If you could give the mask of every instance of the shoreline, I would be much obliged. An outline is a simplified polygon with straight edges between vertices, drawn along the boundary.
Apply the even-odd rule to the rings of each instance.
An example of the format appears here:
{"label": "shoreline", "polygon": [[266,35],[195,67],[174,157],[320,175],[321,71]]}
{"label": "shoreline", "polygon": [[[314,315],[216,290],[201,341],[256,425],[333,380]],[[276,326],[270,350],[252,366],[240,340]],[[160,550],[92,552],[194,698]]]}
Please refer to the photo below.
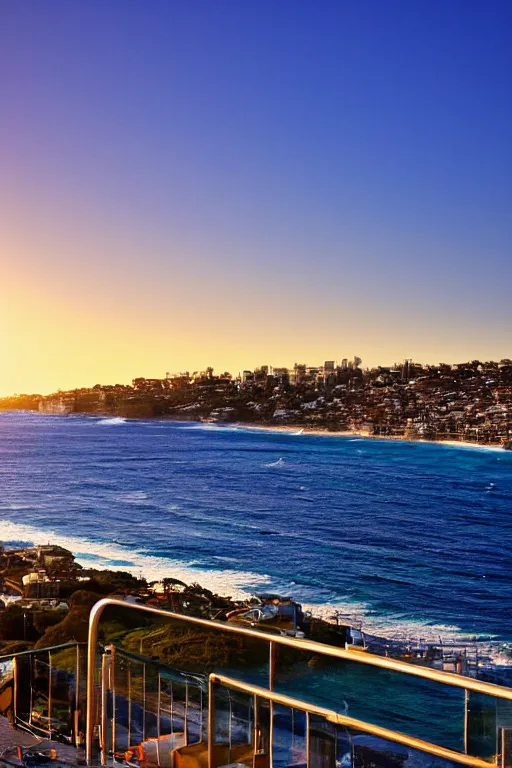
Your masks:
{"label": "shoreline", "polygon": [[[177,578],[189,586],[196,584],[203,589],[209,590],[222,599],[230,600],[234,603],[249,601],[255,596],[269,591],[265,577],[258,583],[240,585],[240,578],[251,574],[223,569],[218,571],[190,568],[183,564],[152,555],[143,563],[144,554],[138,561],[118,563],[112,562],[125,554],[124,545],[87,541],[89,545],[104,547],[103,553],[84,550],[84,540],[80,545],[76,539],[65,534],[38,529],[9,521],[9,526],[25,528],[22,537],[0,539],[0,543],[7,544],[7,549],[43,545],[51,541],[53,545],[61,546],[72,552],[76,563],[86,570],[96,570],[100,572],[126,572],[137,578],[143,578],[149,581],[160,581],[166,577]],[[477,634],[454,624],[442,624],[428,619],[416,620],[404,617],[397,621],[381,613],[367,612],[367,606],[345,600],[338,602],[311,602],[293,593],[285,593],[300,603],[305,611],[310,611],[315,619],[336,627],[340,619],[343,624],[360,629],[370,638],[404,645],[421,639],[431,644],[479,645],[494,649],[493,654],[500,653],[504,647],[508,647],[509,641],[490,632]],[[236,579],[238,586],[232,589]]]}
{"label": "shoreline", "polygon": [[469,441],[448,439],[429,440],[418,437],[413,438],[397,435],[379,435],[371,434],[366,430],[330,430],[325,427],[314,427],[298,424],[282,425],[266,424],[251,422],[217,422],[213,423],[179,418],[172,416],[126,416],[105,412],[99,412],[43,413],[39,411],[28,409],[1,409],[0,413],[30,413],[42,416],[63,417],[83,417],[97,419],[128,421],[140,421],[173,422],[194,425],[236,429],[238,426],[248,431],[289,434],[293,436],[340,437],[367,440],[389,441],[416,444],[435,445],[473,449],[498,451],[502,453],[508,452],[500,443],[477,443]]}
{"label": "shoreline", "polygon": [[[34,524],[22,523],[0,518],[1,541],[9,548],[44,545],[50,541],[55,545],[63,547],[73,553],[76,562],[85,569],[127,572],[136,577],[142,577],[150,581],[160,581],[166,577],[176,578],[189,585],[196,583],[220,596],[227,597],[235,601],[244,601],[259,593],[273,591],[270,586],[271,576],[253,571],[237,571],[227,567],[216,569],[198,568],[181,561],[128,549],[126,544],[75,536],[52,529],[37,528]],[[491,632],[476,634],[455,624],[443,624],[431,619],[414,620],[403,617],[398,621],[388,618],[385,613],[374,613],[369,605],[363,602],[347,599],[316,602],[293,591],[291,595],[317,618],[330,623],[335,623],[334,615],[343,615],[345,622],[361,628],[368,634],[395,640],[401,637],[421,637],[432,640],[442,636],[445,642],[494,642],[502,644],[508,641],[498,638]]]}
{"label": "shoreline", "polygon": [[497,450],[501,452],[507,452],[500,444],[484,444],[467,441],[449,440],[429,440],[418,438],[412,439],[401,436],[375,435],[363,430],[346,430],[332,431],[325,428],[301,426],[256,425],[239,422],[238,426],[253,431],[285,433],[294,436],[338,437],[342,437],[365,440],[389,441],[414,444],[437,445],[485,450]]}

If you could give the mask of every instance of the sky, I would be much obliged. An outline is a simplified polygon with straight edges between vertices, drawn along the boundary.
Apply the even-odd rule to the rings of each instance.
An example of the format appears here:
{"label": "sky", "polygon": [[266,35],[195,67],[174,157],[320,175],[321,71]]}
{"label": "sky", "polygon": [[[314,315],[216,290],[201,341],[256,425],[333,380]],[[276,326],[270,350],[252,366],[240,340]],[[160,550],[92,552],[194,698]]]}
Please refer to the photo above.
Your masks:
{"label": "sky", "polygon": [[0,395],[129,382],[136,376],[163,377],[167,373],[208,367],[234,372],[264,364],[280,366],[360,355],[365,367],[408,359],[429,363],[512,357],[512,3],[508,0],[317,0],[152,0],[0,0]]}

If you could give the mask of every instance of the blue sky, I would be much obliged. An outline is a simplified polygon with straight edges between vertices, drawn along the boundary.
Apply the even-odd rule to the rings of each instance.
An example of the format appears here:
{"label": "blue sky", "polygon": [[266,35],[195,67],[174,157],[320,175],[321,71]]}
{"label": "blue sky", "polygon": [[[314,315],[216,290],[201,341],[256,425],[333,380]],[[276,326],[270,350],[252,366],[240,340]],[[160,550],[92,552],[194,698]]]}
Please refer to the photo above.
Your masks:
{"label": "blue sky", "polygon": [[[5,279],[0,289],[1,353],[0,392],[104,382],[211,364],[234,371],[261,363],[276,365],[360,355],[368,365],[407,357],[431,362],[512,356],[511,310],[512,6],[509,2],[317,2],[142,2],[5,0],[0,9],[0,251]],[[41,331],[36,344],[33,332],[35,321]]]}

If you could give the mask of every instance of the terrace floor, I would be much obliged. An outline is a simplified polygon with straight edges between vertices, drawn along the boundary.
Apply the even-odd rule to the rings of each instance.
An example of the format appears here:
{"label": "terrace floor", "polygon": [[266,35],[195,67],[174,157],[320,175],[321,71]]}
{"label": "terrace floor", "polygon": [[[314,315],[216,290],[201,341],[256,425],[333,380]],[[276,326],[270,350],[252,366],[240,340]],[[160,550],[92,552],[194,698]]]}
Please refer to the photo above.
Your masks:
{"label": "terrace floor", "polygon": [[7,718],[0,716],[0,767],[9,766],[20,766],[24,764],[19,758],[16,748],[21,747],[23,754],[26,750],[46,753],[53,749],[56,753],[56,757],[50,760],[52,766],[66,765],[75,766],[85,764],[84,753],[82,749],[77,749],[70,745],[46,739],[42,739],[25,731],[13,728]]}

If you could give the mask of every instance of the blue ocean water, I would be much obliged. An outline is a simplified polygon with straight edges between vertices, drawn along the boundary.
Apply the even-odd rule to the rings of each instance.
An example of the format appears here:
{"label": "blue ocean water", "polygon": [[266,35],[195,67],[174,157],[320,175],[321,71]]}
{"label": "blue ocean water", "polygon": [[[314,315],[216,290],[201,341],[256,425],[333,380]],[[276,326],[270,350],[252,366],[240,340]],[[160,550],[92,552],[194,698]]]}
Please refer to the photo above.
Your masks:
{"label": "blue ocean water", "polygon": [[512,641],[512,454],[505,451],[336,437],[326,437],[167,422],[1,413],[0,418],[0,540],[7,542],[55,542],[71,548],[83,565],[123,569],[155,579],[167,575],[198,582],[224,594],[276,591],[290,594],[326,616],[337,610],[351,620],[360,620],[367,631],[426,638],[476,636]]}

